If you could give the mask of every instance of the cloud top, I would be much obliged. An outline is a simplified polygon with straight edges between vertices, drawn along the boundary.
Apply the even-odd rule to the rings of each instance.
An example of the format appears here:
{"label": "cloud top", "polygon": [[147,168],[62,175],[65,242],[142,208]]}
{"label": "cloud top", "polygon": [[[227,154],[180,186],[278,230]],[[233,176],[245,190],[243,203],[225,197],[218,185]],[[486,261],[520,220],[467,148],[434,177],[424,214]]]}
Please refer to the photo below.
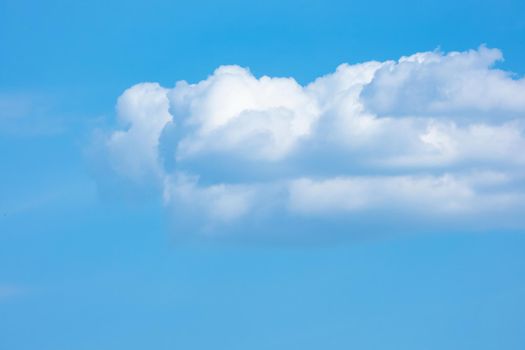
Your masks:
{"label": "cloud top", "polygon": [[155,83],[140,83],[126,90],[118,100],[117,111],[121,128],[111,132],[99,143],[111,173],[139,187],[150,186],[160,189],[164,202],[177,219],[198,218],[198,227],[233,225],[256,217],[270,225],[276,216],[308,221],[313,217],[326,222],[357,216],[372,218],[389,211],[406,221],[416,216],[436,219],[456,226],[465,217],[478,218],[493,227],[501,227],[510,222],[519,225],[524,206],[525,139],[524,134],[525,100],[525,79],[494,67],[502,57],[501,51],[482,46],[476,50],[446,53],[436,51],[413,54],[395,61],[342,64],[334,71],[303,86],[292,78],[256,77],[247,69],[237,66],[220,66],[206,79],[196,83],[178,81],[173,88],[164,88]]}

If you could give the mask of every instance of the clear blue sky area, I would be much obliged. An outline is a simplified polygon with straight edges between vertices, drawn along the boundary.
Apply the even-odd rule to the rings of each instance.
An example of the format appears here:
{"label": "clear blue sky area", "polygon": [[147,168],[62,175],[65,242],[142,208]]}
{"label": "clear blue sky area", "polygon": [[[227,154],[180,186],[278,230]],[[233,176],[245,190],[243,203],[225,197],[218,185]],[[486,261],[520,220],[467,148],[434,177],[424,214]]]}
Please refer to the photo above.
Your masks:
{"label": "clear blue sky area", "polygon": [[319,239],[314,242],[178,241],[161,202],[154,198],[127,198],[99,191],[87,153],[94,131],[114,125],[116,99],[129,85],[150,80],[171,88],[177,80],[198,81],[204,79],[219,65],[234,64],[249,67],[255,75],[292,76],[303,84],[334,70],[339,64],[391,59],[437,48],[446,52],[475,49],[482,44],[502,50],[505,60],[497,65],[522,77],[525,72],[525,2],[520,0],[460,1],[384,1],[253,1],[50,1],[0,0],[0,350],[226,349],[231,350],[288,349],[525,350],[525,234],[524,230],[477,232],[446,232],[398,234],[366,234],[328,242]]}

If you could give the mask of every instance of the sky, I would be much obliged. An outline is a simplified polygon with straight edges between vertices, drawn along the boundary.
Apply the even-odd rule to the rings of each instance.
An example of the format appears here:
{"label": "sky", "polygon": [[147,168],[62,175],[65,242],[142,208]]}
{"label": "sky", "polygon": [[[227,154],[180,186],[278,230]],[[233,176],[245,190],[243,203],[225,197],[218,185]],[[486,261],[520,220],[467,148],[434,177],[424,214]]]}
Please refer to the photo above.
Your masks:
{"label": "sky", "polygon": [[52,1],[0,0],[0,349],[296,349],[525,349],[525,123],[525,3],[521,1],[264,1]]}

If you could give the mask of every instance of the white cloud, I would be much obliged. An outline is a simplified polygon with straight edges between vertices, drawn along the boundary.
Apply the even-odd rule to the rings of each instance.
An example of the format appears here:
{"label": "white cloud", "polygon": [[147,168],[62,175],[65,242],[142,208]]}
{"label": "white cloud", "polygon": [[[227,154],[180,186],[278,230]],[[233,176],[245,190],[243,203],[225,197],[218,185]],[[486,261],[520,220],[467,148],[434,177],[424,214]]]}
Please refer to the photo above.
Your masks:
{"label": "white cloud", "polygon": [[482,46],[477,50],[460,53],[454,52],[444,55],[438,52],[421,53],[402,58],[397,62],[387,62],[377,71],[373,81],[366,88],[363,95],[366,106],[372,111],[380,115],[408,116],[412,115],[425,116],[431,115],[438,116],[453,114],[457,117],[474,117],[473,113],[491,112],[494,119],[505,118],[499,113],[522,113],[525,108],[525,79],[514,80],[509,72],[491,68],[495,63],[503,58],[502,53],[496,49],[489,49]]}
{"label": "white cloud", "polygon": [[180,81],[171,89],[152,83],[139,84],[129,89],[119,99],[116,111],[124,128],[113,132],[105,142],[112,170],[121,176],[139,183],[153,182],[163,189],[164,200],[173,210],[206,218],[200,221],[233,222],[255,215],[265,208],[271,221],[271,215],[327,216],[330,221],[336,213],[364,213],[393,209],[410,219],[410,212],[454,218],[466,213],[487,219],[494,212],[514,214],[523,208],[525,161],[525,80],[493,66],[503,57],[500,51],[482,46],[477,50],[444,54],[436,51],[413,54],[395,61],[342,64],[334,71],[302,87],[292,78],[256,77],[247,69],[236,66],[222,66],[206,79],[196,83]]}
{"label": "white cloud", "polygon": [[125,91],[118,99],[117,110],[120,122],[126,129],[113,132],[107,141],[107,149],[114,171],[122,176],[137,180],[143,180],[151,176],[162,176],[162,171],[158,162],[158,151],[159,139],[166,124],[173,119],[169,111],[169,101],[167,97],[168,89],[162,88],[158,83],[142,83],[134,86]]}
{"label": "white cloud", "polygon": [[[405,149],[397,150],[396,154],[390,154],[381,161],[391,166],[415,166],[430,167],[449,166],[468,162],[486,165],[494,164],[519,165],[523,166],[525,162],[525,153],[521,152],[525,147],[524,128],[522,122],[517,120],[496,125],[492,125],[480,123],[475,123],[462,126],[450,121],[443,121],[429,120],[422,128],[415,125],[407,125],[413,129],[408,131],[413,139],[411,143],[405,144]],[[394,120],[393,124],[397,124]]]}
{"label": "white cloud", "polygon": [[290,210],[305,214],[319,214],[362,211],[373,209],[380,209],[402,211],[413,214],[467,214],[473,212],[492,211],[498,211],[525,204],[525,196],[511,191],[499,191],[495,193],[486,189],[507,180],[505,174],[483,173],[464,176],[455,176],[447,174],[439,176],[377,176],[343,177],[324,179],[318,181],[306,178],[295,180],[290,185]]}
{"label": "white cloud", "polygon": [[224,222],[228,222],[239,218],[249,212],[255,200],[256,190],[255,186],[215,184],[208,186],[198,186],[198,177],[182,174],[177,174],[166,178],[163,195],[165,203],[174,206],[175,210],[182,208],[188,208],[193,211],[201,213],[215,221]]}
{"label": "white cloud", "polygon": [[181,121],[181,126],[186,128],[187,132],[177,148],[177,157],[182,159],[208,152],[229,152],[266,160],[275,160],[283,157],[292,150],[300,138],[310,135],[313,125],[320,115],[318,106],[314,98],[292,78],[272,78],[265,76],[257,79],[246,69],[236,66],[221,66],[209,78],[196,84],[180,82],[170,92],[170,100],[175,119]]}

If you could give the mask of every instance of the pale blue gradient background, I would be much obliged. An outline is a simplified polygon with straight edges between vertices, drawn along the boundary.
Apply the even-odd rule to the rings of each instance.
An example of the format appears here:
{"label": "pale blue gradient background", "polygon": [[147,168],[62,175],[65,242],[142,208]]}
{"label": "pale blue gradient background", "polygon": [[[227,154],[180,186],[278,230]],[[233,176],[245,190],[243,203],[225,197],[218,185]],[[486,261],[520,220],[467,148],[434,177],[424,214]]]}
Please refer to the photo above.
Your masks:
{"label": "pale blue gradient background", "polygon": [[292,76],[303,83],[334,70],[339,63],[390,59],[439,47],[444,51],[473,49],[482,43],[501,49],[507,59],[500,66],[521,75],[525,72],[525,2],[521,1],[296,1],[245,2],[241,1],[91,1],[87,2],[0,0],[0,286],[12,286],[15,292],[0,297],[0,349],[98,349],[404,349],[496,349],[525,349],[525,232],[454,233],[378,236],[370,231],[370,239],[350,239],[340,242],[261,244],[245,242],[177,244],[170,233],[172,229],[160,204],[152,198],[118,198],[106,193],[98,193],[85,152],[95,128],[105,128],[113,123],[115,100],[124,89],[137,82],[157,81],[169,87],[177,80],[200,81],[222,63],[249,66],[256,75]]}

